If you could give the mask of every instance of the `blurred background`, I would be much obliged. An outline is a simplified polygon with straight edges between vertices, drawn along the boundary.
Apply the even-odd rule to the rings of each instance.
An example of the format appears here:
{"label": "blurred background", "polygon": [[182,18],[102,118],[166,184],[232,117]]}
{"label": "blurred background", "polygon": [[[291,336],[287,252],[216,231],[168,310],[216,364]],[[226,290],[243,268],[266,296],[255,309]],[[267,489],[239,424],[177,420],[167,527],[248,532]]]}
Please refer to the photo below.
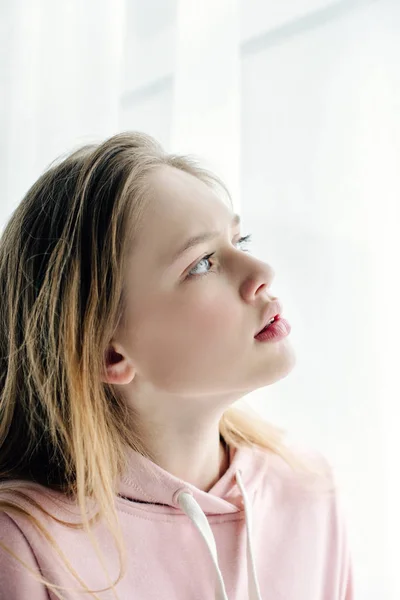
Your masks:
{"label": "blurred background", "polygon": [[268,420],[286,429],[291,437],[322,451],[335,467],[341,489],[353,559],[357,600],[399,600],[400,594],[398,571],[400,422],[398,377],[400,221],[400,2],[396,0],[63,0],[3,0],[0,4],[1,43],[0,168],[1,183],[0,228],[32,184],[53,159],[81,144],[104,139],[121,130],[142,130],[156,137],[170,151],[195,154],[227,182],[243,221],[243,234],[253,232],[253,251],[272,265],[276,273],[271,292],[282,300],[297,355],[297,366],[287,378],[246,397]]}

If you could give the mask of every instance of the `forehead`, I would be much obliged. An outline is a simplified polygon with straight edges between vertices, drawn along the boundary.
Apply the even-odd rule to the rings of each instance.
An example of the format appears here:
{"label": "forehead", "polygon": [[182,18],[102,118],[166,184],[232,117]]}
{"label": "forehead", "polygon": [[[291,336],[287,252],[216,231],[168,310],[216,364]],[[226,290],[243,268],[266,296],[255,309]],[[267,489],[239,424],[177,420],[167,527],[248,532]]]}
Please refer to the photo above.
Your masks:
{"label": "forehead", "polygon": [[173,167],[164,166],[151,174],[149,195],[144,212],[131,244],[131,251],[129,257],[129,267],[130,277],[142,282],[142,288],[151,285],[153,281],[160,282],[160,275],[167,272],[165,265],[184,242],[191,237],[210,231],[224,231],[230,224],[233,214],[231,207],[221,200],[215,191],[194,176]]}
{"label": "forehead", "polygon": [[156,235],[159,242],[179,242],[182,238],[209,230],[220,229],[227,225],[233,213],[230,207],[218,196],[214,190],[202,181],[190,174],[172,167],[164,166],[151,175],[150,198],[146,210],[141,229],[143,236]]}

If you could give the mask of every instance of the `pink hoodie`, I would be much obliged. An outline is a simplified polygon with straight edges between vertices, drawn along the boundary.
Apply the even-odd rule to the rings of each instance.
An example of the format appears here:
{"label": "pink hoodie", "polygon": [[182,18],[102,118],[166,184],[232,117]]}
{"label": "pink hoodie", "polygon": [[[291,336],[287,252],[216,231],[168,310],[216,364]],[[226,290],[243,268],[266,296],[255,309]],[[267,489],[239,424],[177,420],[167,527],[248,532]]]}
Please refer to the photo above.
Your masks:
{"label": "pink hoodie", "polygon": [[[296,475],[279,456],[267,451],[231,448],[231,464],[220,480],[207,493],[177,478],[135,452],[130,451],[129,469],[121,479],[116,505],[127,547],[127,572],[116,588],[120,600],[354,600],[352,566],[338,491],[330,496],[316,497],[301,491]],[[11,512],[0,514],[0,541],[11,547],[21,559],[55,583],[76,588],[80,586],[60,563],[55,551],[51,551],[45,539],[28,522]],[[87,535],[81,530],[75,530],[46,519],[46,525],[78,574],[91,589],[101,589],[109,585]],[[0,600],[54,600],[56,596],[49,592],[0,547]],[[79,521],[78,508],[71,503],[67,504],[57,492],[46,492],[46,498],[38,485],[37,497],[51,513],[72,521]],[[95,525],[96,538],[105,557],[105,562],[113,581],[118,573],[118,558],[114,543],[102,523]],[[66,600],[89,598],[88,594],[62,591]],[[117,598],[111,591],[96,594],[102,600],[109,600]],[[312,452],[313,456],[330,467],[323,455]]]}

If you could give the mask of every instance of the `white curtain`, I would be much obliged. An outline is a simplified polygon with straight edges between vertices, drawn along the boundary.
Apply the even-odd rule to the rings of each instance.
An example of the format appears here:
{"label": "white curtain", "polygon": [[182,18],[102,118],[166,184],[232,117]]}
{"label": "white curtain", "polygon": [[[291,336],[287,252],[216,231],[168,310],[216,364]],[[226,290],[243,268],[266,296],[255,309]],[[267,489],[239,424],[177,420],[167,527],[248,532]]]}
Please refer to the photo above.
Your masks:
{"label": "white curtain", "polygon": [[49,162],[75,145],[111,135],[117,131],[122,81],[124,16],[125,5],[123,0],[71,0],[64,2],[49,0],[11,0],[0,3],[0,18],[3,41],[0,66],[2,86],[1,101],[1,141],[0,170],[3,190],[0,214],[6,216]]}
{"label": "white curtain", "polygon": [[0,161],[3,196],[0,215],[4,220],[52,158],[85,140],[99,139],[125,129],[141,129],[157,137],[171,151],[197,153],[227,181],[244,224],[243,233],[253,232],[256,252],[272,265],[277,274],[271,291],[282,299],[298,360],[290,376],[249,396],[248,400],[269,420],[285,427],[291,435],[323,451],[335,466],[341,484],[354,559],[357,597],[364,600],[394,600],[400,597],[397,560],[400,529],[398,382],[399,294],[400,90],[400,6],[397,0],[240,0],[101,0],[60,2],[11,0],[0,5],[3,46],[0,67],[2,86]]}
{"label": "white curtain", "polygon": [[190,153],[196,147],[196,152],[210,168],[214,168],[229,186],[235,206],[235,210],[239,212],[240,160],[240,93],[239,2],[230,0],[204,0],[200,3],[196,0],[183,0],[177,3],[176,33],[175,37],[174,96],[172,119],[171,147]]}

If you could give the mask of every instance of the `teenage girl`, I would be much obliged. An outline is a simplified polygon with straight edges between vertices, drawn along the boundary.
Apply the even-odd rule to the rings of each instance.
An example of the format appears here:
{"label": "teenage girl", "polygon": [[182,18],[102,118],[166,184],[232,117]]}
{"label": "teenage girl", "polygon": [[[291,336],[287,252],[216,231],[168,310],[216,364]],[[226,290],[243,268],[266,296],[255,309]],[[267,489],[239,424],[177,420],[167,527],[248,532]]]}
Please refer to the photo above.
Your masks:
{"label": "teenage girl", "polygon": [[293,370],[295,357],[281,301],[272,295],[273,268],[249,252],[249,236],[244,235],[226,187],[218,177],[201,167],[194,158],[166,153],[153,137],[137,132],[124,132],[96,145],[86,145],[56,162],[36,181],[10,217],[0,240],[0,600],[111,599],[134,600],[353,600],[353,574],[340,498],[330,463],[319,453],[284,442],[283,431],[267,423],[241,400],[247,393],[280,380]]}

